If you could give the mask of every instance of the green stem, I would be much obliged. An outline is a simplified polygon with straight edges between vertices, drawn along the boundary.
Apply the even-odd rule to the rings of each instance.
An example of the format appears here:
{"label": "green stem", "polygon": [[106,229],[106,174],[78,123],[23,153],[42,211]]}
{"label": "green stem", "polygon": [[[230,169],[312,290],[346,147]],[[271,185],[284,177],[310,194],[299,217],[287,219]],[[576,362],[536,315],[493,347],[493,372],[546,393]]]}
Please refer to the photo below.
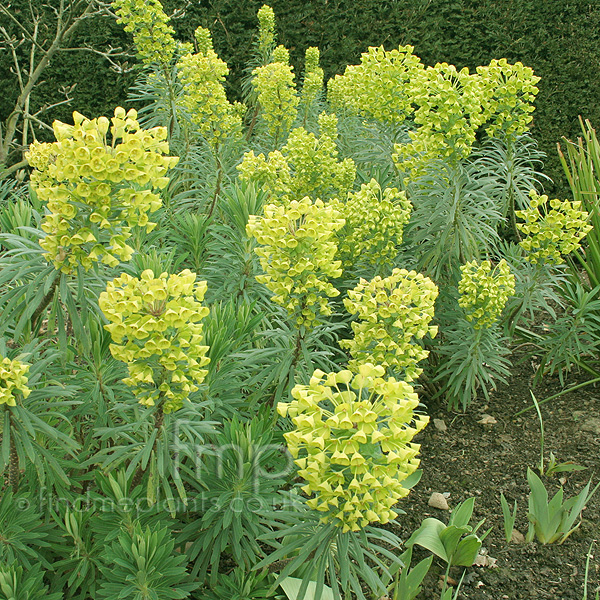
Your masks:
{"label": "green stem", "polygon": [[[154,415],[154,428],[159,432],[156,437],[153,446],[153,451],[156,447],[156,446],[164,420],[163,401],[162,392],[157,410]],[[140,482],[146,470],[140,466],[137,469],[132,479],[131,486],[130,490],[134,490]]]}
{"label": "green stem", "polygon": [[50,288],[47,293],[42,299],[40,303],[33,313],[31,319],[32,328],[35,328],[38,320],[46,309],[53,299],[60,280],[60,275],[57,270],[54,273],[54,279],[52,283]]}
{"label": "green stem", "polygon": [[[14,440],[14,434],[11,430],[10,445],[8,479],[8,487],[12,489],[13,494],[16,495],[18,491],[19,483],[19,464],[18,455]],[[12,429],[12,414],[8,408],[8,416],[10,429]]]}

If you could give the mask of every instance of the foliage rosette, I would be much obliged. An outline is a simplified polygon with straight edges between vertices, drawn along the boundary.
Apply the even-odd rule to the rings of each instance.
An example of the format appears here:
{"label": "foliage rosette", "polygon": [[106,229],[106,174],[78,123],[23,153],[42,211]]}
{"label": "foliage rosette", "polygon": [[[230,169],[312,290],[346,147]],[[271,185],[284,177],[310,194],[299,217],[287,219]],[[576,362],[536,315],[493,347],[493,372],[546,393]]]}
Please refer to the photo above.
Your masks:
{"label": "foliage rosette", "polygon": [[473,323],[474,329],[489,328],[498,320],[508,300],[515,292],[515,276],[511,272],[508,264],[503,258],[495,267],[487,260],[479,264],[475,261],[468,262],[460,268],[461,278],[458,288],[460,294],[459,305],[464,309],[467,320]]}
{"label": "foliage rosette", "polygon": [[313,203],[307,196],[300,201],[291,201],[288,206],[266,205],[263,217],[251,215],[247,225],[247,232],[261,245],[255,249],[265,274],[255,278],[275,294],[271,299],[287,309],[289,315],[295,318],[297,325],[312,327],[318,315],[328,316],[332,313],[327,299],[340,293],[328,280],[342,275],[341,261],[335,259],[337,248],[335,234],[345,223],[339,212],[318,199]]}
{"label": "foliage rosette", "polygon": [[100,294],[99,305],[110,324],[104,325],[111,335],[113,342],[109,347],[113,357],[127,364],[129,375],[124,381],[133,391],[140,404],[151,406],[164,402],[163,411],[169,413],[179,409],[190,394],[196,391],[207,375],[205,367],[210,360],[206,355],[208,347],[203,345],[204,339],[202,321],[210,310],[202,304],[207,287],[206,281],[196,283],[196,275],[187,269],[178,274],[162,273],[157,279],[149,268],[138,279],[124,274],[108,283],[106,291]]}
{"label": "foliage rosette", "polygon": [[118,16],[117,23],[125,23],[124,30],[132,33],[139,58],[145,64],[157,63],[162,64],[168,64],[173,56],[176,49],[176,43],[173,36],[174,32],[173,28],[168,24],[169,18],[164,12],[161,2],[157,0],[113,0],[112,5]]}
{"label": "foliage rosette", "polygon": [[433,338],[437,333],[437,326],[429,325],[434,316],[434,306],[438,293],[436,285],[428,278],[419,273],[402,269],[394,269],[391,275],[385,278],[377,276],[370,281],[361,278],[358,285],[352,290],[348,290],[348,296],[343,302],[349,313],[358,317],[351,325],[354,333],[354,339],[340,340],[340,346],[349,350],[352,357],[348,364],[350,371],[359,372],[362,364],[373,363],[402,374],[403,379],[413,382],[423,371],[415,365],[430,354],[415,340],[421,340],[428,334]]}
{"label": "foliage rosette", "polygon": [[224,84],[229,71],[227,64],[218,57],[212,46],[212,41],[209,30],[204,28],[198,28],[195,34],[199,49],[198,53],[184,55],[178,63],[179,75],[184,88],[182,103],[190,112],[191,118],[210,146],[214,148],[228,138],[235,138],[241,134],[243,106],[238,103],[232,104],[227,100]]}
{"label": "foliage rosette", "polygon": [[242,180],[255,182],[270,194],[271,203],[287,203],[293,198],[309,197],[313,200],[319,198],[324,201],[345,197],[353,185],[356,175],[356,167],[354,161],[349,158],[338,161],[337,135],[338,121],[336,115],[322,113],[318,118],[320,133],[318,137],[302,127],[294,128],[290,133],[285,145],[280,149],[269,153],[267,157],[263,154],[255,155],[253,151],[247,152],[238,168]]}
{"label": "foliage rosette", "polygon": [[5,356],[0,362],[0,405],[4,404],[8,406],[16,406],[16,402],[19,396],[28,397],[31,391],[27,385],[28,381],[27,374],[31,366],[16,359],[12,360]]}
{"label": "foliage rosette", "polygon": [[332,205],[336,206],[343,215],[346,222],[344,227],[338,232],[340,254],[343,265],[351,266],[360,261],[375,266],[391,266],[402,241],[404,226],[409,222],[412,206],[404,192],[394,188],[382,188],[374,178],[368,183],[362,185],[359,191],[350,193],[345,201],[332,200]]}
{"label": "foliage rosette", "polygon": [[279,415],[291,417],[294,429],[284,435],[290,452],[299,468],[299,474],[307,483],[301,488],[306,494],[315,496],[306,501],[309,507],[323,513],[321,522],[335,524],[345,531],[359,531],[371,523],[386,523],[397,516],[392,507],[410,491],[402,485],[403,481],[418,468],[419,461],[416,457],[420,447],[412,442],[413,437],[427,425],[429,418],[414,412],[419,403],[417,395],[409,384],[392,378],[384,379],[385,368],[364,363],[356,374],[346,370],[336,373],[325,373],[316,369],[308,385],[297,385],[292,389],[293,402],[277,404]]}
{"label": "foliage rosette", "polygon": [[[140,128],[135,109],[127,111],[118,107],[110,121],[106,116],[91,120],[76,112],[73,113],[74,125],[68,125],[55,120],[53,128],[57,141],[53,143],[33,143],[27,155],[28,162],[34,169],[31,175],[31,184],[39,199],[46,202],[48,211],[40,227],[47,235],[40,241],[46,259],[62,272],[70,273],[79,265],[88,270],[99,261],[113,267],[130,259],[134,251],[127,243],[133,227],[145,227],[149,233],[155,226],[147,216],[161,207],[162,202],[155,190],[164,188],[168,183],[167,171],[177,163],[178,158],[165,156],[169,151],[166,128],[160,127],[144,130]],[[111,143],[106,137],[110,129]]]}
{"label": "foliage rosette", "polygon": [[518,229],[528,236],[518,244],[527,252],[526,258],[534,264],[541,263],[546,263],[558,265],[564,262],[563,257],[580,248],[581,242],[586,235],[593,229],[589,222],[589,213],[582,209],[581,201],[573,201],[554,199],[549,201],[550,210],[547,208],[548,200],[548,195],[538,195],[534,190],[530,190],[530,207],[522,211],[516,211],[516,216],[524,221],[517,223]]}

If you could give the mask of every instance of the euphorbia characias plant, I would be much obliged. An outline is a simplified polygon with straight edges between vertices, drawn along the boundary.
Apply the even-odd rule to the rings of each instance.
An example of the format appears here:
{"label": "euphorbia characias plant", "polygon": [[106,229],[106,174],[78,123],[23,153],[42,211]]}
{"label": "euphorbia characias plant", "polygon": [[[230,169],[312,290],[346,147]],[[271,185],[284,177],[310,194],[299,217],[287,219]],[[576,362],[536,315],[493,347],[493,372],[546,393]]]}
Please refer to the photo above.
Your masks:
{"label": "euphorbia characias plant", "polygon": [[308,385],[296,385],[292,391],[293,402],[278,404],[278,414],[290,417],[295,428],[284,435],[289,449],[299,469],[299,475],[307,482],[302,491],[315,496],[306,502],[309,507],[322,513],[321,523],[335,523],[344,531],[359,531],[371,523],[386,523],[398,516],[392,507],[409,492],[401,483],[417,469],[419,445],[412,443],[413,437],[427,425],[429,417],[414,413],[419,401],[411,386],[392,377],[385,378],[385,368],[367,363],[360,366],[357,373],[347,370],[334,373],[315,371]]}
{"label": "euphorbia characias plant", "polygon": [[549,201],[550,208],[547,207],[548,196],[537,194],[534,189],[530,191],[530,206],[527,210],[516,211],[516,215],[524,221],[517,224],[518,229],[528,236],[519,243],[527,253],[526,258],[533,263],[545,262],[551,264],[560,264],[564,262],[563,256],[568,254],[579,248],[581,241],[593,227],[588,223],[589,213],[583,209],[580,201],[562,201],[555,199]]}
{"label": "euphorbia characias plant", "polygon": [[57,141],[53,143],[33,143],[26,156],[34,170],[31,174],[31,184],[39,199],[47,202],[48,213],[40,226],[47,234],[40,242],[47,260],[63,273],[70,273],[79,265],[88,270],[99,261],[113,267],[132,258],[133,250],[127,243],[135,226],[144,227],[149,233],[156,225],[149,221],[148,214],[158,210],[163,203],[155,190],[164,188],[170,180],[165,173],[178,162],[178,158],[165,156],[169,149],[166,140],[167,132],[163,126],[143,131],[138,124],[136,111],[117,107],[111,120],[105,117],[90,120],[77,112],[73,113],[74,125],[69,125],[56,121],[53,128]]}
{"label": "euphorbia characias plant", "polygon": [[344,304],[349,313],[358,317],[351,325],[355,336],[351,339],[340,341],[340,345],[349,350],[352,358],[349,362],[350,371],[359,372],[364,363],[374,363],[391,372],[399,374],[408,381],[414,381],[423,370],[416,366],[418,362],[426,358],[429,353],[415,340],[420,340],[428,334],[433,338],[437,333],[437,327],[429,325],[434,315],[434,305],[438,292],[436,285],[428,278],[419,273],[402,269],[394,269],[391,275],[385,278],[376,275],[370,282],[362,279],[354,289],[348,291],[348,297],[344,300]]}
{"label": "euphorbia characias plant", "polygon": [[328,281],[341,275],[341,262],[335,259],[337,248],[335,232],[343,226],[344,221],[336,209],[318,199],[314,203],[306,197],[300,201],[293,200],[286,206],[266,205],[263,217],[250,216],[247,226],[248,233],[254,237],[260,245],[255,251],[258,256],[265,274],[257,276],[257,280],[274,293],[272,300],[285,307],[298,326],[312,327],[319,315],[326,316],[331,314],[328,298],[337,296],[340,292]]}
{"label": "euphorbia characias plant", "polygon": [[473,323],[474,329],[479,329],[489,327],[498,320],[508,300],[515,293],[515,277],[510,271],[509,266],[503,258],[493,269],[490,261],[483,261],[480,265],[475,261],[468,262],[460,268],[461,278],[458,288],[460,295],[459,304],[465,311],[467,320]]}
{"label": "euphorbia characias plant", "polygon": [[205,367],[210,360],[206,355],[208,347],[203,344],[202,320],[210,312],[202,303],[207,287],[206,282],[196,283],[196,275],[188,270],[172,275],[165,273],[156,278],[151,270],[145,270],[139,279],[124,274],[109,283],[105,292],[100,294],[99,305],[109,322],[105,327],[110,333],[114,343],[110,345],[111,355],[127,364],[129,375],[124,381],[133,391],[140,404],[148,406],[158,405],[165,414],[179,409],[192,392],[196,391],[207,375]]}

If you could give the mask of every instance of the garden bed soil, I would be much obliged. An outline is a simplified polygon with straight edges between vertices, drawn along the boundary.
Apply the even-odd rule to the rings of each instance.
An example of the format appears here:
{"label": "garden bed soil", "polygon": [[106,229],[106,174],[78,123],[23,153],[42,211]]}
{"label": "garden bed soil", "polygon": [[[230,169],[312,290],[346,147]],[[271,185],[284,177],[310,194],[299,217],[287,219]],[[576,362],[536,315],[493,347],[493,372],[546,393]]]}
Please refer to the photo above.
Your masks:
{"label": "garden bed soil", "polygon": [[[483,544],[489,565],[467,568],[459,597],[472,600],[583,599],[586,561],[591,542],[596,540],[589,567],[588,599],[593,600],[600,583],[600,489],[584,509],[581,526],[561,545],[545,545],[535,542],[506,544],[500,498],[501,491],[511,506],[517,499],[518,513],[515,528],[525,536],[528,527],[527,512],[529,488],[526,478],[527,468],[537,469],[540,457],[540,427],[535,409],[516,417],[517,412],[532,404],[531,395],[534,369],[530,362],[525,361],[516,367],[508,385],[501,385],[488,401],[480,399],[463,414],[447,412],[444,406],[431,404],[427,407],[432,421],[420,436],[422,480],[399,506],[407,513],[398,517],[397,534],[405,541],[425,517],[431,516],[447,522],[448,512],[427,505],[433,491],[447,495],[450,509],[471,496],[476,498],[472,524],[486,518],[481,532],[493,528]],[[600,480],[600,387],[587,386],[541,405],[545,431],[545,455],[554,452],[558,462],[572,461],[588,469],[559,475],[542,479],[552,495],[564,480],[565,499],[579,493],[591,476],[593,486]],[[439,597],[445,565],[436,557],[420,594],[419,600],[433,600]],[[571,378],[562,385],[558,378],[548,377],[533,389],[538,401],[586,379]],[[456,566],[449,574],[452,579],[459,581],[465,569]],[[429,553],[416,546],[412,565]],[[434,425],[434,419],[442,420],[447,429],[442,431]],[[481,424],[487,415],[492,416],[495,423]]]}

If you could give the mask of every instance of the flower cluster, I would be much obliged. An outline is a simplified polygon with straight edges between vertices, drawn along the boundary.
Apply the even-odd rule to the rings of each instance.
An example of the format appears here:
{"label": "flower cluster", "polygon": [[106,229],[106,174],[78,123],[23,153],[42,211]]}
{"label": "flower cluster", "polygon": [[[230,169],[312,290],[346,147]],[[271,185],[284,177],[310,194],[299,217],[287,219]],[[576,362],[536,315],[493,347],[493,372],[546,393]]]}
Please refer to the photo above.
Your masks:
{"label": "flower cluster", "polygon": [[269,192],[271,202],[287,204],[291,200],[307,196],[314,200],[319,198],[325,201],[338,197],[345,197],[352,186],[356,175],[356,166],[350,157],[338,163],[337,134],[337,116],[322,113],[319,117],[320,134],[318,138],[301,127],[292,130],[283,148],[269,153],[268,158],[261,154],[257,156],[251,151],[245,154],[243,161],[238,167],[241,179],[255,182],[264,190]]}
{"label": "flower cluster", "polygon": [[348,291],[348,296],[343,302],[349,313],[359,317],[352,324],[354,339],[340,341],[341,346],[349,349],[352,358],[349,362],[349,368],[356,373],[364,363],[373,363],[401,374],[406,381],[414,381],[423,370],[416,367],[417,363],[427,357],[429,353],[416,342],[428,334],[433,337],[437,334],[437,327],[429,325],[434,315],[434,303],[439,291],[434,283],[428,278],[419,273],[396,268],[388,278],[376,277],[370,281],[362,279],[354,289]]}
{"label": "flower cluster", "polygon": [[400,125],[408,118],[416,124],[416,129],[410,132],[411,143],[397,146],[394,159],[408,176],[420,176],[426,164],[433,159],[446,158],[457,160],[470,154],[478,129],[488,122],[487,132],[491,137],[501,131],[509,135],[518,135],[528,130],[539,78],[535,77],[532,70],[519,63],[512,65],[504,59],[492,61],[488,67],[480,67],[472,75],[466,68],[459,71],[452,65],[440,63],[426,69],[418,57],[412,54],[413,46],[401,46],[396,50],[386,51],[382,48],[371,48],[361,56],[361,65],[347,67],[345,73],[330,80],[328,86],[328,100],[333,109],[377,120],[387,124]]}
{"label": "flower cluster", "polygon": [[271,53],[275,40],[275,17],[273,9],[267,5],[263,5],[259,10],[257,14],[259,25],[258,48],[259,53],[262,57],[266,57]]}
{"label": "flower cluster", "polygon": [[204,340],[201,321],[210,311],[201,304],[207,288],[206,282],[196,283],[196,275],[189,270],[173,275],[162,273],[157,279],[150,268],[142,273],[140,279],[124,274],[108,283],[106,291],[100,294],[99,305],[109,322],[105,327],[110,333],[114,343],[110,345],[112,356],[128,364],[129,376],[123,381],[133,389],[141,405],[151,406],[164,401],[163,410],[168,413],[179,409],[188,395],[197,390],[208,372],[204,368],[210,360],[206,355],[208,347],[203,345]]}
{"label": "flower cluster", "polygon": [[198,54],[189,54],[182,57],[178,63],[180,79],[184,87],[184,93],[181,104],[190,111],[192,120],[199,128],[200,132],[213,149],[227,137],[241,134],[243,108],[239,103],[231,104],[227,99],[224,86],[225,78],[229,72],[227,64],[219,58],[213,49],[209,30],[202,28],[197,28],[196,33],[199,49]]}
{"label": "flower cluster", "polygon": [[540,78],[534,75],[532,69],[518,62],[513,65],[509,64],[506,59],[491,60],[490,66],[477,67],[477,72],[484,87],[482,96],[484,100],[483,104],[487,123],[486,132],[491,138],[501,131],[510,136],[520,135],[528,131],[534,109],[533,103],[539,90],[536,85]]}
{"label": "flower cluster", "polygon": [[307,197],[300,201],[291,201],[288,206],[266,205],[263,217],[250,216],[247,227],[248,234],[254,237],[261,246],[255,249],[265,274],[256,278],[274,293],[272,300],[286,308],[289,314],[295,318],[297,325],[312,326],[318,314],[325,315],[332,314],[327,298],[339,295],[339,291],[330,283],[328,279],[339,277],[342,273],[340,261],[334,259],[336,253],[335,232],[343,226],[344,221],[333,207],[327,206],[320,200],[313,202]]}
{"label": "flower cluster", "polygon": [[342,214],[346,222],[344,227],[338,232],[340,255],[343,265],[353,265],[358,261],[373,265],[391,265],[402,240],[404,226],[408,223],[412,207],[404,192],[391,187],[382,190],[377,180],[373,179],[367,184],[363,184],[358,192],[350,193],[344,202],[335,200],[331,202]]}
{"label": "flower cluster", "polygon": [[354,114],[375,119],[387,124],[400,125],[413,112],[412,90],[419,78],[419,74],[424,68],[419,58],[411,53],[415,49],[411,46],[401,46],[397,49],[385,51],[383,47],[371,47],[361,57],[361,64],[348,66],[343,75],[338,75],[329,80],[327,98],[333,109],[339,111],[346,110]]}
{"label": "flower cluster", "polygon": [[306,49],[305,58],[305,65],[303,85],[300,98],[300,102],[304,107],[307,112],[316,100],[323,89],[324,73],[323,69],[319,66],[320,56],[319,48],[314,47],[310,47]]}
{"label": "flower cluster", "polygon": [[27,386],[28,380],[27,376],[30,366],[18,360],[14,360],[4,357],[0,362],[0,405],[5,404],[8,406],[16,406],[16,399],[19,394],[26,398],[28,397],[31,391]]}
{"label": "flower cluster", "polygon": [[461,272],[461,278],[458,288],[460,295],[459,304],[465,311],[467,320],[472,322],[475,329],[489,328],[497,321],[508,300],[515,293],[515,277],[510,271],[509,266],[503,258],[494,268],[487,260],[478,265],[476,261],[468,262],[460,268]]}
{"label": "flower cluster", "polygon": [[[90,120],[75,112],[73,126],[55,121],[54,130],[57,141],[53,143],[33,143],[26,157],[34,170],[31,175],[31,184],[39,199],[47,202],[48,213],[40,226],[47,234],[40,242],[48,261],[52,261],[56,268],[69,274],[78,264],[89,270],[97,260],[112,266],[129,259],[134,251],[127,243],[133,227],[139,226],[151,231],[156,224],[149,222],[148,214],[160,209],[162,199],[152,190],[164,188],[169,180],[165,173],[178,162],[178,157],[163,156],[168,152],[167,133],[165,128],[159,126],[149,130],[140,130],[135,109],[127,112],[119,106],[110,122],[106,117]],[[112,136],[112,144],[106,140],[109,129]]]}
{"label": "flower cluster", "polygon": [[429,161],[441,158],[456,160],[469,155],[476,138],[476,131],[486,121],[482,106],[482,87],[480,78],[470,75],[467,67],[459,71],[452,65],[440,63],[421,72],[419,83],[413,90],[413,101],[418,107],[414,114],[414,121],[419,127],[410,133],[411,143],[397,146],[395,160],[402,161],[401,169],[416,176],[422,172],[422,166]]}
{"label": "flower cluster", "polygon": [[155,63],[168,64],[176,50],[176,43],[173,37],[174,31],[168,23],[169,19],[165,13],[159,0],[113,0],[113,5],[119,18],[117,23],[125,23],[125,31],[133,33],[134,41],[140,59],[146,64]]}
{"label": "flower cluster", "polygon": [[299,475],[307,482],[302,491],[315,497],[308,500],[306,505],[323,513],[322,522],[331,522],[347,531],[357,531],[374,522],[385,523],[398,516],[391,508],[409,492],[401,483],[417,469],[419,445],[412,443],[414,436],[425,427],[429,420],[427,416],[415,415],[418,399],[410,384],[390,378],[385,380],[383,367],[366,364],[361,366],[358,375],[348,371],[327,374],[319,370],[315,371],[308,385],[297,385],[292,389],[293,402],[278,404],[278,414],[290,417],[296,429],[284,434],[290,452],[299,468]]}
{"label": "flower cluster", "polygon": [[286,136],[297,116],[297,106],[299,102],[295,87],[293,69],[289,64],[289,53],[282,47],[278,47],[273,52],[273,58],[274,62],[254,69],[253,74],[252,86],[257,94],[257,100],[261,110],[261,115],[270,134],[278,141]]}
{"label": "flower cluster", "polygon": [[562,255],[567,255],[580,247],[580,242],[593,227],[588,223],[589,214],[581,208],[581,201],[561,201],[557,199],[550,200],[550,209],[545,208],[549,198],[545,195],[539,196],[534,190],[530,190],[530,208],[522,211],[516,211],[516,215],[525,221],[516,225],[527,237],[519,243],[528,252],[527,259],[533,263],[545,262],[559,264],[563,262]]}

